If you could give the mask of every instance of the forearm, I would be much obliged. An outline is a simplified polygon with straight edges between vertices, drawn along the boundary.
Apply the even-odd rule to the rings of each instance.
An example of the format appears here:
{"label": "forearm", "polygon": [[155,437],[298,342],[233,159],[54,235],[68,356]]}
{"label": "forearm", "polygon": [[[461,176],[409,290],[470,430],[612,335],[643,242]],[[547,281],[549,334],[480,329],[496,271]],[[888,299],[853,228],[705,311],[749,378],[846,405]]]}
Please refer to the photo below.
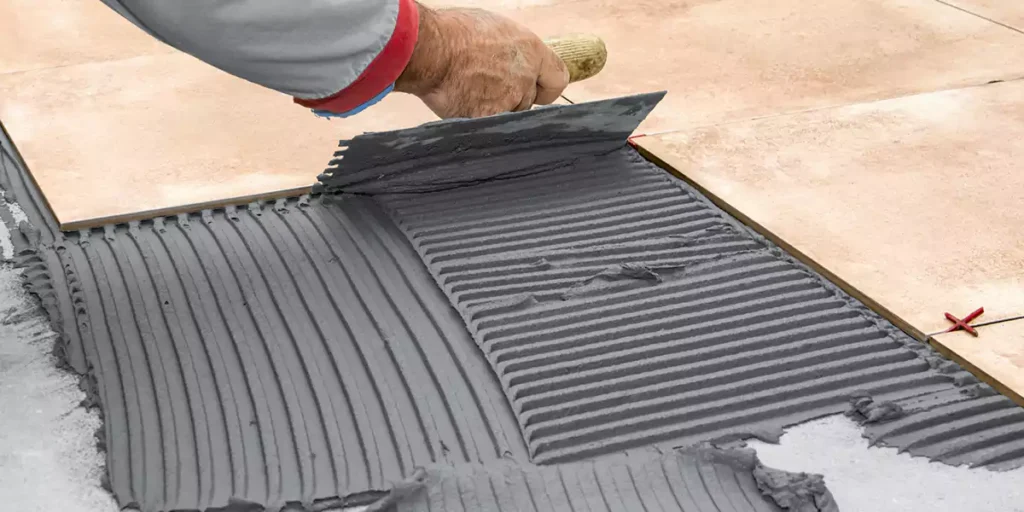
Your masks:
{"label": "forearm", "polygon": [[102,0],[153,36],[222,70],[255,83],[293,96],[297,102],[308,107],[339,112],[350,110],[379,94],[396,81],[408,63],[416,42],[419,25],[417,8],[413,0]]}

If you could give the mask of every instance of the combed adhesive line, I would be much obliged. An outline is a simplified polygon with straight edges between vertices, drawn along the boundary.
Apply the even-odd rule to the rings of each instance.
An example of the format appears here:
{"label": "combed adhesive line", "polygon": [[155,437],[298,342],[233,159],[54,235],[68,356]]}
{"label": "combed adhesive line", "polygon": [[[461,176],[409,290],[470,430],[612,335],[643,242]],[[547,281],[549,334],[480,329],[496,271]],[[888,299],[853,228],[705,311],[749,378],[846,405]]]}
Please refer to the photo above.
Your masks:
{"label": "combed adhesive line", "polygon": [[[612,154],[578,159],[543,173],[434,192],[377,195],[410,240],[463,317],[506,389],[536,463],[560,463],[647,445],[680,446],[711,440],[756,436],[778,437],[783,426],[846,410],[851,397],[866,393],[880,400],[905,400],[923,396],[943,396],[943,402],[959,408],[979,400],[995,400],[1008,409],[1005,417],[974,422],[971,434],[994,433],[965,450],[928,452],[937,458],[1010,467],[1024,463],[1018,444],[1024,437],[1024,414],[1003,397],[977,397],[992,392],[966,372],[905,335],[804,266],[721,211],[683,183],[639,157],[632,149],[624,148]],[[912,427],[896,436],[881,434],[879,441],[917,447],[927,433]],[[989,451],[1004,442],[1008,451],[994,458]],[[462,170],[460,176],[469,183],[473,171]]]}
{"label": "combed adhesive line", "polygon": [[110,487],[121,506],[134,505],[145,511],[204,509],[239,500],[273,508],[384,489],[417,466],[433,463],[482,462],[508,457],[527,460],[526,450],[504,395],[461,321],[402,235],[371,200],[359,197],[324,206],[318,198],[303,197],[61,234],[10,153],[3,156],[3,187],[28,214],[30,222],[16,222],[4,208],[3,221],[14,229],[15,260],[61,335],[58,350],[63,361],[82,376],[92,404],[100,406],[104,422],[100,446],[105,449]]}

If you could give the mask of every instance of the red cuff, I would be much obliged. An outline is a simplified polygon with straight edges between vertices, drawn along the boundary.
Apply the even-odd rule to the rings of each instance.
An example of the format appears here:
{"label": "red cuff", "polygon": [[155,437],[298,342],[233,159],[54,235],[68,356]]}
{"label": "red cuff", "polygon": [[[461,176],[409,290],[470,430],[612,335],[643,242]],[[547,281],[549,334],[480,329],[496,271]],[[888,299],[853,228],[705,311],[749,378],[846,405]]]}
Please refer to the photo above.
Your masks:
{"label": "red cuff", "polygon": [[414,0],[399,0],[399,7],[396,24],[391,37],[380,53],[350,85],[330,97],[313,100],[294,98],[295,103],[312,109],[329,111],[335,113],[344,113],[356,108],[371,100],[395,82],[404,70],[412,55],[418,37],[419,21],[418,11]]}

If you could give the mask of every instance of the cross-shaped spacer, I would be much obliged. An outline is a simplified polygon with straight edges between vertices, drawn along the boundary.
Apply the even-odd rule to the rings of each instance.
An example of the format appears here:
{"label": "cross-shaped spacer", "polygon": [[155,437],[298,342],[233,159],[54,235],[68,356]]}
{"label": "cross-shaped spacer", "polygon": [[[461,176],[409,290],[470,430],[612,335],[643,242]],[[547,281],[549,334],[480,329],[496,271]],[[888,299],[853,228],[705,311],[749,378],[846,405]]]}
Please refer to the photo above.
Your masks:
{"label": "cross-shaped spacer", "polygon": [[949,313],[945,313],[945,317],[955,324],[944,332],[951,332],[962,329],[974,336],[977,337],[978,333],[976,329],[970,325],[970,322],[977,318],[979,316],[984,313],[984,308],[982,306],[965,317],[962,320],[957,318]]}

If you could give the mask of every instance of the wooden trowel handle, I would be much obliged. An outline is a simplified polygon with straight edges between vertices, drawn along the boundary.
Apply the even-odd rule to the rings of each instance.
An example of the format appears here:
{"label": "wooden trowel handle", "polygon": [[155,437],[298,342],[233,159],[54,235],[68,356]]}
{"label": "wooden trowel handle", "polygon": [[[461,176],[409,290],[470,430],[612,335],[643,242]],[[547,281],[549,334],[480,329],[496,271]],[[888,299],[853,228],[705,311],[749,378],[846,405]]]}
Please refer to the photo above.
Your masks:
{"label": "wooden trowel handle", "polygon": [[577,82],[592,77],[602,70],[607,60],[607,50],[604,41],[597,36],[581,34],[575,34],[544,40],[545,44],[555,52],[565,63],[570,73],[570,83]]}

